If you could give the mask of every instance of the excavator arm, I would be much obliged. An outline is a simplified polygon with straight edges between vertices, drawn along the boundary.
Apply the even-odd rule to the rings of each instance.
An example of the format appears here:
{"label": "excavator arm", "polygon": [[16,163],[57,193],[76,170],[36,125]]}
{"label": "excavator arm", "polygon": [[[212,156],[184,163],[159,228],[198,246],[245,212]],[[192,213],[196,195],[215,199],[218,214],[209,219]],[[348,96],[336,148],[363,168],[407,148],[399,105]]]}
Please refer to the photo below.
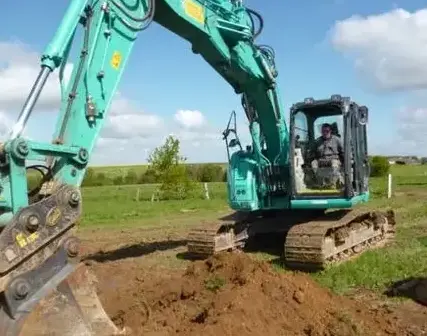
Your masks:
{"label": "excavator arm", "polygon": [[[256,45],[255,40],[262,30],[263,20],[258,13],[245,7],[240,0],[71,0],[55,35],[41,57],[41,70],[8,139],[1,146],[0,183],[1,187],[0,214],[1,231],[0,236],[0,290],[2,294],[0,324],[1,335],[91,335],[118,334],[122,332],[107,317],[94,291],[89,289],[91,283],[87,270],[79,266],[79,240],[72,234],[82,211],[80,186],[98,136],[107,118],[110,104],[139,33],[155,22],[190,42],[193,52],[198,53],[241,95],[246,114],[249,119],[254,151],[260,162],[285,164],[288,159],[288,133],[275,80],[277,73],[274,62],[274,54],[269,47]],[[51,144],[26,139],[22,133],[47,79],[54,70],[59,72],[62,99],[56,128]],[[63,73],[78,27],[83,29],[82,45],[68,84],[64,82]],[[32,168],[43,172],[43,181],[37,188],[28,193],[27,172]],[[261,139],[266,139],[267,148],[261,149]],[[28,166],[29,161],[39,161],[43,164]],[[70,319],[78,310],[82,316]],[[54,313],[58,305],[62,306],[60,313]]]}

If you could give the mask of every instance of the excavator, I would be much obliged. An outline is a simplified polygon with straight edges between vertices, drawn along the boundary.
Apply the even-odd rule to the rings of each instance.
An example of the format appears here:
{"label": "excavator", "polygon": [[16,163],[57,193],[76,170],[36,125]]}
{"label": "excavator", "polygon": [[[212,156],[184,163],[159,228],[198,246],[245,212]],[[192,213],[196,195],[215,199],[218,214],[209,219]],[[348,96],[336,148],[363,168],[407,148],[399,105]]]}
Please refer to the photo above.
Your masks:
{"label": "excavator", "polygon": [[[266,80],[271,80],[261,96],[259,91],[242,93],[242,105],[250,124],[251,145],[243,149],[237,133],[236,115],[233,110],[226,129],[223,133],[228,155],[227,180],[228,204],[235,213],[212,225],[193,229],[189,234],[187,247],[190,255],[204,258],[223,251],[241,250],[250,239],[261,233],[284,233],[283,263],[287,268],[308,271],[318,271],[347,261],[370,249],[383,246],[394,239],[396,222],[394,210],[372,211],[357,206],[368,202],[370,197],[369,186],[370,168],[367,145],[368,108],[338,94],[333,94],[330,98],[316,100],[310,97],[292,105],[290,109],[289,133],[285,125],[285,116],[279,101],[278,90],[273,79],[267,76]],[[318,159],[319,150],[316,146],[322,137],[322,127],[330,128],[331,136],[340,141],[341,147],[338,164],[334,165],[332,160]],[[322,151],[331,151],[331,143],[327,142]],[[271,73],[277,73],[270,60]],[[272,52],[269,48],[268,56],[272,60]],[[231,154],[231,148],[238,148]]]}
{"label": "excavator", "polygon": [[[270,46],[255,44],[264,26],[263,17],[256,11],[248,8],[239,0],[71,0],[55,34],[40,58],[40,70],[11,132],[0,147],[0,252],[0,336],[49,335],[74,336],[125,335],[129,330],[116,326],[104,310],[95,290],[96,278],[80,260],[79,241],[75,233],[83,208],[80,188],[98,136],[107,118],[113,96],[139,34],[155,22],[189,42],[193,52],[200,55],[242,98],[243,107],[250,124],[252,145],[243,150],[231,121],[224,135],[228,150],[238,149],[229,155],[228,184],[230,206],[249,217],[225,224],[211,231],[196,230],[190,234],[188,245],[190,251],[204,255],[241,246],[254,233],[264,231],[287,231],[285,258],[296,263],[313,265],[340,258],[383,242],[392,232],[393,216],[387,213],[356,213],[351,211],[353,205],[368,200],[369,164],[367,158],[366,136],[367,110],[346,98],[336,95],[326,100],[310,99],[292,106],[288,130],[276,80],[277,74],[274,51]],[[310,155],[309,144],[316,136],[318,129],[316,122],[331,117],[338,118],[334,133],[343,138],[343,179],[338,179],[336,188],[325,187],[320,169],[310,172],[310,164],[303,161]],[[29,139],[22,134],[49,76],[58,70],[61,93],[61,104],[52,140],[48,143]],[[69,81],[64,80],[64,70],[80,32],[81,44]],[[32,169],[41,172],[42,180],[33,188],[29,188],[28,177]],[[331,215],[326,209],[341,209]]]}

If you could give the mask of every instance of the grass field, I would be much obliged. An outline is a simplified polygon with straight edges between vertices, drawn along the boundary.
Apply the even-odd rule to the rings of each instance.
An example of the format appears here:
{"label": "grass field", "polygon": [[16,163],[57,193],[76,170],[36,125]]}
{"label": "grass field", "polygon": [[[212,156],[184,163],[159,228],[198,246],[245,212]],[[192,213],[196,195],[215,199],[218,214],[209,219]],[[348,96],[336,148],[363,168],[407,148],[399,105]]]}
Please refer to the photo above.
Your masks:
{"label": "grass field", "polygon": [[[366,253],[355,260],[312,276],[322,284],[338,292],[347,292],[355,288],[365,288],[380,292],[387,287],[390,282],[413,276],[425,274],[427,270],[427,229],[425,225],[427,217],[427,166],[393,166],[391,172],[393,176],[393,197],[387,200],[387,178],[371,178],[372,201],[366,207],[373,208],[382,208],[391,207],[396,210],[398,223],[396,242],[391,246]],[[212,220],[229,211],[226,201],[226,191],[224,183],[209,184],[210,200],[196,199],[181,201],[150,201],[156,185],[109,186],[105,187],[88,187],[83,189],[84,205],[84,214],[80,224],[82,236],[89,229],[102,229],[109,233],[112,229],[140,228],[161,230],[162,226],[180,226],[183,231],[203,220],[207,221]],[[96,168],[112,174],[129,169],[125,167],[109,167],[107,168]],[[274,259],[273,255],[257,252],[256,257]],[[200,195],[204,193],[200,184]]]}

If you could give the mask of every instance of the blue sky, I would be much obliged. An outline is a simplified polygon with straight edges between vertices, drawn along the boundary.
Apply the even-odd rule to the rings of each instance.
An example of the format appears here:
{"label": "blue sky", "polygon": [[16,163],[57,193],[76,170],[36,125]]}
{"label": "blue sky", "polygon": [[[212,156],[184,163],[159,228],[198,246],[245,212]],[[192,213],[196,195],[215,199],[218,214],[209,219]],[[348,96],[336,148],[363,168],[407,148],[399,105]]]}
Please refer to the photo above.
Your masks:
{"label": "blue sky", "polygon": [[[337,48],[330,39],[337,21],[349,19],[353,14],[363,17],[389,12],[397,8],[402,8],[411,13],[425,6],[421,0],[407,0],[400,2],[385,1],[313,0],[300,1],[276,0],[245,0],[247,6],[262,13],[265,23],[264,31],[258,42],[272,45],[276,52],[276,61],[279,72],[279,83],[286,114],[291,104],[307,97],[323,98],[338,93],[349,96],[361,104],[367,105],[370,109],[369,139],[371,153],[392,154],[393,150],[388,143],[402,141],[396,134],[403,120],[397,111],[404,109],[423,108],[424,91],[409,92],[404,85],[397,90],[385,89],[372,83],[355,68],[357,57],[354,53],[367,52],[367,46],[342,42],[344,37],[354,36],[347,32]],[[239,98],[232,90],[200,57],[192,54],[188,43],[154,23],[149,29],[141,33],[119,87],[120,93],[133,104],[134,108],[170,121],[178,110],[200,111],[206,118],[212,131],[217,131],[218,139],[210,138],[217,145],[204,145],[192,146],[191,142],[199,142],[194,136],[183,146],[185,154],[191,161],[210,161],[225,160],[225,151],[219,133],[225,125],[231,110],[236,109],[242,124],[244,120]],[[2,7],[2,29],[0,33],[0,42],[13,43],[17,40],[26,44],[35,52],[41,53],[53,35],[69,1],[61,0],[40,2],[29,0],[9,2]],[[146,153],[162,140],[158,137],[154,139],[140,139],[137,147],[123,143],[121,151],[116,155],[101,155],[101,145],[93,159],[100,163],[127,163],[133,161],[141,161],[145,155],[138,154],[138,160],[131,156],[132,150],[144,149]],[[34,117],[33,126],[29,128],[30,137],[46,136],[39,126],[54,117],[53,112],[41,109]],[[395,146],[396,154],[413,154],[424,155],[419,146]],[[18,112],[17,108],[8,108],[5,113],[14,121]],[[0,70],[3,61],[0,56]],[[27,92],[22,92],[23,100]]]}

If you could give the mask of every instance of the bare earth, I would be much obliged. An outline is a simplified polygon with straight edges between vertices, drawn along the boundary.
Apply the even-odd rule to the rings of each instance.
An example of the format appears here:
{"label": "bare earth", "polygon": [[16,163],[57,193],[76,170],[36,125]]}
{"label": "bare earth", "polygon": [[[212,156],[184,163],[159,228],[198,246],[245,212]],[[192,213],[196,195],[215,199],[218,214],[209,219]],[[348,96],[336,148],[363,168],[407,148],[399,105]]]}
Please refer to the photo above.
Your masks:
{"label": "bare earth", "polygon": [[94,230],[85,230],[80,233],[83,243],[84,261],[97,274],[99,295],[107,312],[116,324],[129,326],[136,335],[154,336],[167,335],[289,335],[330,336],[365,335],[427,335],[427,308],[411,301],[387,301],[367,292],[359,292],[349,297],[338,296],[321,287],[306,274],[280,273],[273,270],[267,262],[257,261],[243,253],[220,255],[205,261],[186,261],[181,257],[185,251],[185,230],[170,226],[162,229]]}

